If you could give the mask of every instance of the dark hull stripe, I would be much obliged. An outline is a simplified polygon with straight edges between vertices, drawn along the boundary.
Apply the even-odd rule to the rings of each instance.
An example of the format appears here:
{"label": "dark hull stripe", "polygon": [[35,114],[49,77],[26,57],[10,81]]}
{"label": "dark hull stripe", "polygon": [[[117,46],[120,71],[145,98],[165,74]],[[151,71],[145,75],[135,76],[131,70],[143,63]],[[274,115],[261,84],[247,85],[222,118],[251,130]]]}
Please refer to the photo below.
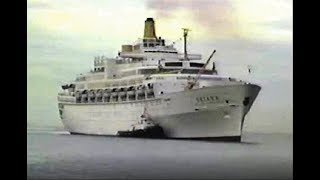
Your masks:
{"label": "dark hull stripe", "polygon": [[[142,137],[130,137],[133,138],[138,138],[155,139],[159,139],[176,140],[188,140],[211,141],[218,141],[235,142],[241,142],[241,136],[225,136],[221,137],[201,137],[183,138],[179,138],[161,137],[154,137],[150,138]],[[97,136],[114,137],[120,137],[122,136],[112,135],[104,135],[92,134],[78,133],[74,132],[70,132],[70,134],[75,135],[84,135]]]}

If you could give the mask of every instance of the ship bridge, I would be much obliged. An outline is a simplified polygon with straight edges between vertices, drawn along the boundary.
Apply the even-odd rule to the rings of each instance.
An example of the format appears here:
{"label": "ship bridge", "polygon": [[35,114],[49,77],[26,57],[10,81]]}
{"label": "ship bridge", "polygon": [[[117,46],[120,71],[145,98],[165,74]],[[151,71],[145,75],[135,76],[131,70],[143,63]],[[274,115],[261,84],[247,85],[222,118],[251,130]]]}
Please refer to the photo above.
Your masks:
{"label": "ship bridge", "polygon": [[[172,45],[174,44],[168,45],[166,45],[166,43],[165,39],[156,36],[155,23],[153,19],[154,18],[147,18],[146,22],[145,20],[144,36],[141,40],[141,37],[135,44],[129,45],[122,45],[122,48],[118,55],[122,58],[132,58],[132,62],[146,60],[157,60],[161,59],[172,60],[184,60],[184,54],[182,53],[178,53],[177,49]],[[201,55],[199,54],[189,54],[187,55],[189,60],[201,60]]]}

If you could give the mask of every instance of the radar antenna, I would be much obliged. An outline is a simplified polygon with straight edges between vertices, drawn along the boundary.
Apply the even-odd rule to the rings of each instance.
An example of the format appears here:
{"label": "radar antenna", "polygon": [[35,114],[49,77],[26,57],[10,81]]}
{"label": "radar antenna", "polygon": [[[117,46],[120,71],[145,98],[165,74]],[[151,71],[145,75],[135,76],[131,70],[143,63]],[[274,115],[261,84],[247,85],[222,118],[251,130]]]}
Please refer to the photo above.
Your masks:
{"label": "radar antenna", "polygon": [[184,59],[185,61],[189,60],[187,56],[187,36],[189,31],[191,31],[191,30],[186,28],[182,28],[183,30],[184,44]]}

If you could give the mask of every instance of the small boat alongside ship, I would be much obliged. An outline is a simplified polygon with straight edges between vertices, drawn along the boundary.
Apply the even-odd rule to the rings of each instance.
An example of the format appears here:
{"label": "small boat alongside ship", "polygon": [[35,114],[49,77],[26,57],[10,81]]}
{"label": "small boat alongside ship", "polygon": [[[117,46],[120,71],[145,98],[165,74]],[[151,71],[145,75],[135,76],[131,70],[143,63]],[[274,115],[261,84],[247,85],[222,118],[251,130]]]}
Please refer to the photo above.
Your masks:
{"label": "small boat alongside ship", "polygon": [[134,137],[153,138],[164,138],[166,137],[162,128],[159,124],[155,124],[152,120],[147,118],[143,115],[142,114],[141,119],[139,122],[132,125],[131,124],[131,129],[130,129],[126,131],[118,131],[117,134],[118,136],[123,137]]}

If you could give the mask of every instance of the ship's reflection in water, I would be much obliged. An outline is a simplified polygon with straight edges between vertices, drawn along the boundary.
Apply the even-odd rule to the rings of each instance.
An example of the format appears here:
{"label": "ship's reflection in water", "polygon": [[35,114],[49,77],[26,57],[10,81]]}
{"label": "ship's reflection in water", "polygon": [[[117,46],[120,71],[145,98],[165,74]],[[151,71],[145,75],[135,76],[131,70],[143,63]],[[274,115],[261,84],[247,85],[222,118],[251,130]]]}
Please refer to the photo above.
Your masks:
{"label": "ship's reflection in water", "polygon": [[255,179],[259,178],[276,179],[292,179],[292,135],[284,134],[264,134],[248,133],[244,134],[244,142],[240,143],[205,141],[181,140],[150,139],[73,135],[68,135],[67,133],[49,132],[41,131],[43,132],[28,131],[27,138],[27,168],[28,178],[41,179],[51,178],[56,179],[138,179],[212,179]]}

